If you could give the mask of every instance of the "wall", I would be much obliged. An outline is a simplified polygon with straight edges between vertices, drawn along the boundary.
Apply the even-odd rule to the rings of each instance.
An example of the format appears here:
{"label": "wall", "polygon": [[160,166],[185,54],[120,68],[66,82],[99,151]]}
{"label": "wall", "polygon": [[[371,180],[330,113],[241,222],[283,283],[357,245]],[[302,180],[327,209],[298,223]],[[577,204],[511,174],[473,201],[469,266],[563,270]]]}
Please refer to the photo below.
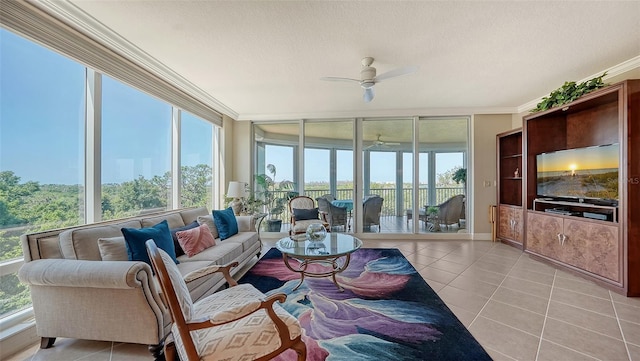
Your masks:
{"label": "wall", "polygon": [[491,230],[491,226],[488,220],[488,206],[497,204],[495,180],[496,182],[496,135],[502,132],[512,129],[512,114],[507,114],[491,115],[483,114],[481,115],[474,115],[472,119],[472,154],[473,170],[472,175],[473,179],[472,184],[473,205],[472,210],[474,238],[490,239]]}

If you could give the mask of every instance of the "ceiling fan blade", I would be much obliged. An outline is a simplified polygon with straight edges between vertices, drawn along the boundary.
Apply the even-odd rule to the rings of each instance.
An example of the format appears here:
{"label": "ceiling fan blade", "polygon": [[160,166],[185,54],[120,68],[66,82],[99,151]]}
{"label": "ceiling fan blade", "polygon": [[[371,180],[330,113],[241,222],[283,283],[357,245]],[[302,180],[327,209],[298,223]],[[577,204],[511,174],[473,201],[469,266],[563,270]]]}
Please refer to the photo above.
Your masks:
{"label": "ceiling fan blade", "polygon": [[360,80],[352,79],[353,78],[335,77],[321,77],[320,80],[327,81],[336,81],[353,82],[360,83]]}
{"label": "ceiling fan blade", "polygon": [[399,68],[384,73],[379,75],[374,78],[375,82],[380,82],[387,79],[404,75],[407,75],[415,72],[418,71],[419,67],[417,66],[407,66]]}
{"label": "ceiling fan blade", "polygon": [[375,95],[374,89],[373,87],[370,87],[365,89],[364,90],[363,98],[366,104],[372,101]]}

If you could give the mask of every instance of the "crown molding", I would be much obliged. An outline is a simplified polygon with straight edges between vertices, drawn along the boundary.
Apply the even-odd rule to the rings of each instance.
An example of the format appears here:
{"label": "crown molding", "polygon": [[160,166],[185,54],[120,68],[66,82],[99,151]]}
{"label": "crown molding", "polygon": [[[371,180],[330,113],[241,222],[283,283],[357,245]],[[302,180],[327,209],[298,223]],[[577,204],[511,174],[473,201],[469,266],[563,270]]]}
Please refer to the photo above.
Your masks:
{"label": "crown molding", "polygon": [[269,114],[256,113],[252,114],[240,114],[237,121],[261,121],[313,119],[330,119],[392,117],[434,116],[468,116],[474,114],[512,114],[518,110],[514,107],[488,107],[486,108],[432,108],[410,109],[394,109],[380,110],[358,111],[326,112],[306,113],[291,113]]}
{"label": "crown molding", "polygon": [[95,19],[67,0],[41,0],[37,1],[29,0],[31,4],[62,21],[94,40],[130,60],[184,92],[199,100],[213,109],[234,119],[238,117],[238,113],[224,104],[171,69],[134,45],[124,38]]}
{"label": "crown molding", "polygon": [[[605,70],[589,76],[581,80],[577,81],[578,83],[586,81],[592,79],[601,75],[605,72],[608,74],[602,79],[605,80],[610,79],[622,74],[631,71],[635,69],[640,68],[640,55],[635,57],[616,65],[609,68]],[[528,112],[536,107],[538,103],[542,100],[542,98],[548,95],[547,94],[538,98],[528,102],[518,107],[517,108],[517,113],[521,113]]]}

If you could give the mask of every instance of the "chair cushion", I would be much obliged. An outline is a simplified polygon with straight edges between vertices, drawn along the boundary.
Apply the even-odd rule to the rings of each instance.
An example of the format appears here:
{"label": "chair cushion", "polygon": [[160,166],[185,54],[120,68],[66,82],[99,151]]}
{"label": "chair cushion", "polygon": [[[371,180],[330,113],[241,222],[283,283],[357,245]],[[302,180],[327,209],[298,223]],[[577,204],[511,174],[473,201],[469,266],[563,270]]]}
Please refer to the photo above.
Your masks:
{"label": "chair cushion", "polygon": [[235,216],[231,207],[224,210],[213,210],[213,218],[221,240],[224,240],[238,233],[238,225]]}
{"label": "chair cushion", "polygon": [[175,292],[176,297],[179,303],[186,322],[191,321],[193,316],[193,303],[187,286],[181,273],[169,254],[161,249],[158,249]]}
{"label": "chair cushion", "polygon": [[292,231],[295,233],[302,233],[306,232],[307,229],[310,224],[314,224],[318,223],[323,224],[325,223],[318,219],[314,219],[312,220],[307,220],[297,221],[293,227]]}
{"label": "chair cushion", "polygon": [[[281,344],[275,326],[267,314],[265,310],[258,310],[248,316],[221,326],[216,326],[191,332],[196,349],[202,360],[246,360],[259,358],[279,348]],[[206,318],[215,313],[253,301],[264,298],[266,296],[250,284],[242,284],[215,293],[193,304],[193,318]],[[292,339],[301,335],[301,329],[298,321],[278,304],[274,304],[275,313],[282,319],[288,328]],[[187,359],[176,325],[174,323],[173,332],[178,352],[181,359]]]}
{"label": "chair cushion", "polygon": [[297,221],[304,220],[319,219],[318,208],[308,209],[301,209],[293,208],[293,212],[294,218]]}
{"label": "chair cushion", "polygon": [[136,261],[143,261],[150,265],[151,265],[149,257],[146,249],[145,242],[150,239],[153,239],[158,247],[168,253],[172,259],[174,263],[179,263],[176,257],[172,238],[169,230],[167,221],[163,219],[163,221],[151,227],[138,229],[130,228],[122,228],[121,230],[125,239],[129,260]]}
{"label": "chair cushion", "polygon": [[215,240],[207,225],[203,224],[195,228],[179,231],[176,234],[180,245],[188,257],[191,257],[210,247],[215,246]]}
{"label": "chair cushion", "polygon": [[200,225],[197,221],[193,221],[193,222],[181,227],[170,229],[170,231],[174,245],[175,253],[176,253],[176,257],[178,257],[185,254],[184,250],[178,240],[177,233],[177,232],[192,229],[200,226]]}

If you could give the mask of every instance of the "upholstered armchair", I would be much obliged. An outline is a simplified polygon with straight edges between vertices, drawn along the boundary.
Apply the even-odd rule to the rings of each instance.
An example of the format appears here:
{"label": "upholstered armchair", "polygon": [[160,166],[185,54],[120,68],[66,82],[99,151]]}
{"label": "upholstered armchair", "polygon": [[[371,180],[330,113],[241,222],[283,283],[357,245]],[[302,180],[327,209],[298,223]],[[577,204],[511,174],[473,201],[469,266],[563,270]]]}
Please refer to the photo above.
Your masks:
{"label": "upholstered armchair", "polygon": [[368,196],[365,200],[363,204],[363,225],[365,229],[369,229],[373,225],[378,225],[378,232],[380,232],[380,220],[381,210],[383,202],[383,198],[376,196]]}
{"label": "upholstered armchair", "polygon": [[[176,350],[181,361],[268,360],[289,349],[293,349],[297,354],[298,361],[306,360],[306,344],[301,340],[302,332],[298,320],[276,303],[285,301],[287,295],[280,293],[267,297],[253,286],[249,284],[238,285],[229,272],[230,266],[212,266],[190,273],[183,277],[171,257],[165,252],[157,247],[153,240],[147,240],[146,245],[150,260],[161,287],[173,320],[172,331],[173,343],[167,342],[165,352],[167,361],[174,361]],[[215,272],[222,272],[230,287],[212,294],[194,303],[188,291],[186,283]]]}
{"label": "upholstered armchair", "polygon": [[437,219],[439,224],[444,225],[448,228],[451,224],[456,224],[460,227],[460,221],[464,206],[465,196],[461,194],[460,195],[456,195],[450,198],[446,201],[437,206],[438,208],[438,212]]}
{"label": "upholstered armchair", "polygon": [[315,205],[315,201],[311,197],[305,196],[297,196],[290,199],[288,204],[290,216],[290,221],[291,225],[290,234],[296,234],[305,233],[308,226],[313,223],[321,223],[326,227],[327,223],[320,219],[320,215],[318,209]]}
{"label": "upholstered armchair", "polygon": [[324,221],[329,224],[329,230],[333,231],[334,227],[344,227],[344,231],[347,231],[348,221],[348,212],[346,207],[341,207],[334,205],[324,197],[320,197],[316,199],[318,203],[318,208]]}

